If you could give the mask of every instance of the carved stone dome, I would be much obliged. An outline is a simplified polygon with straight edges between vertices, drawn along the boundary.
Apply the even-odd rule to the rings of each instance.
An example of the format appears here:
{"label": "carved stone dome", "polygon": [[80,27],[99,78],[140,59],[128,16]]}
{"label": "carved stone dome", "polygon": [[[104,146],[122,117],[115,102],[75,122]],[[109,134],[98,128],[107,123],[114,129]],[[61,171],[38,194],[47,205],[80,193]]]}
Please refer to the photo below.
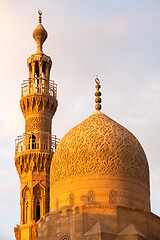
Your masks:
{"label": "carved stone dome", "polygon": [[149,170],[148,163],[144,151],[139,142],[133,134],[125,128],[99,111],[96,111],[95,113],[69,131],[61,140],[55,152],[52,160],[50,173],[51,203],[51,211],[67,206],[71,206],[70,197],[74,198],[74,206],[90,204],[90,193],[92,196],[92,203],[99,205],[109,205],[107,204],[119,205],[127,207],[134,207],[148,210],[150,209]]}

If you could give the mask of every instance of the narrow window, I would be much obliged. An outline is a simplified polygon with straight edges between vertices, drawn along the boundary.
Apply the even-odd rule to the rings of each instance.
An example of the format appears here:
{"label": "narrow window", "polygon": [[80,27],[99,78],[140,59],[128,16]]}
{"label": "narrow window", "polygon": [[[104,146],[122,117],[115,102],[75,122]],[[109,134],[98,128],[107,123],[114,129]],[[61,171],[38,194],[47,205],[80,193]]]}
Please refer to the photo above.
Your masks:
{"label": "narrow window", "polygon": [[25,223],[27,223],[28,219],[28,201],[26,204],[26,216]]}
{"label": "narrow window", "polygon": [[35,69],[36,77],[39,78],[39,65],[37,60],[35,63]]}
{"label": "narrow window", "polygon": [[32,149],[36,149],[36,139],[35,135],[32,135]]}
{"label": "narrow window", "polygon": [[47,204],[47,209],[48,211],[46,212],[49,212],[50,208],[49,200]]}
{"label": "narrow window", "polygon": [[37,222],[40,218],[40,203],[38,199],[36,207],[36,220]]}

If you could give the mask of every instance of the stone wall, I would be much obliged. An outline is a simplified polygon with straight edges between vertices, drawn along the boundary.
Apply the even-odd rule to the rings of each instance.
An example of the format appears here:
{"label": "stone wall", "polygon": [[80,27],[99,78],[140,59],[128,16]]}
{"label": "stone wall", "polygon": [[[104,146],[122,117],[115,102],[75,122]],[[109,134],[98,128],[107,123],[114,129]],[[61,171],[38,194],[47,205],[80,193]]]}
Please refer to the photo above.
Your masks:
{"label": "stone wall", "polygon": [[90,240],[140,240],[144,239],[151,240],[160,240],[160,218],[154,214],[141,210],[131,209],[124,207],[90,206],[83,206],[79,208],[65,209],[59,211],[48,213],[38,222],[38,236],[37,240]]}

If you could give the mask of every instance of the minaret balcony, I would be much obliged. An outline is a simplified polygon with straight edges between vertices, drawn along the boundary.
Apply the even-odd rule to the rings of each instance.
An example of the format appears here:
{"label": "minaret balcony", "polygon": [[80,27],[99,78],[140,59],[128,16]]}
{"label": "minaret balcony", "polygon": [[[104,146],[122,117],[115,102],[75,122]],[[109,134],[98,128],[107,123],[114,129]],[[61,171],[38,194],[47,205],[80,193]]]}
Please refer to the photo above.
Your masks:
{"label": "minaret balcony", "polygon": [[54,152],[59,143],[60,139],[55,136],[57,135],[51,135],[47,133],[32,133],[28,134],[23,134],[22,136],[18,136],[18,137],[15,141],[15,155],[20,153],[24,151],[33,151],[37,150],[44,151],[49,151]]}
{"label": "minaret balcony", "polygon": [[23,83],[21,85],[21,97],[23,97],[29,94],[41,94],[53,96],[56,98],[57,96],[57,84],[55,84],[53,80],[47,80],[43,78],[30,78],[27,80],[23,80]]}

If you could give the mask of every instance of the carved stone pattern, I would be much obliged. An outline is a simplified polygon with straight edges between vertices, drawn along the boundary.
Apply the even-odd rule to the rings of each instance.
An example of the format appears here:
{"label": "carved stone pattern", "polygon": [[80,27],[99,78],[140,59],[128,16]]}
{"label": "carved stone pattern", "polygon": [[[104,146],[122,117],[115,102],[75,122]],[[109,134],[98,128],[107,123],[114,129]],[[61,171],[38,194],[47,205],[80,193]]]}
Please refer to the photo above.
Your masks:
{"label": "carved stone pattern", "polygon": [[34,96],[30,95],[21,99],[20,102],[21,109],[24,116],[25,117],[33,113],[43,113],[47,114],[52,118],[55,113],[56,110],[58,105],[58,102],[54,96],[47,96],[49,97],[43,96]]}
{"label": "carved stone pattern", "polygon": [[70,207],[74,207],[74,194],[70,194],[69,198],[70,196]]}
{"label": "carved stone pattern", "polygon": [[34,185],[33,192],[34,196],[38,197],[42,197],[40,196],[44,195],[44,189],[40,186],[39,182],[35,187]]}
{"label": "carved stone pattern", "polygon": [[117,192],[114,190],[110,190],[109,197],[109,204],[112,205],[117,205]]}
{"label": "carved stone pattern", "polygon": [[138,180],[144,183],[149,187],[149,169],[147,160],[143,149],[134,135],[125,128],[108,117],[99,111],[97,111],[88,118],[68,132],[61,140],[55,152],[51,165],[51,184],[64,179],[71,178],[88,174],[92,175],[96,174],[104,176],[119,176],[132,178],[134,180]]}
{"label": "carved stone pattern", "polygon": [[45,171],[49,173],[50,171],[50,167],[51,161],[53,154],[45,153],[31,153],[29,154],[24,154],[15,157],[15,165],[17,169],[19,176],[21,176],[21,174],[25,172],[28,173],[29,171],[32,172],[38,171],[40,172]]}
{"label": "carved stone pattern", "polygon": [[28,132],[33,132],[35,129],[39,131],[49,132],[50,134],[51,130],[51,120],[46,119],[41,117],[33,117],[28,119],[27,119],[25,123],[25,130],[26,134]]}
{"label": "carved stone pattern", "polygon": [[95,203],[95,195],[94,191],[89,191],[89,198],[88,196],[89,205],[94,205]]}

